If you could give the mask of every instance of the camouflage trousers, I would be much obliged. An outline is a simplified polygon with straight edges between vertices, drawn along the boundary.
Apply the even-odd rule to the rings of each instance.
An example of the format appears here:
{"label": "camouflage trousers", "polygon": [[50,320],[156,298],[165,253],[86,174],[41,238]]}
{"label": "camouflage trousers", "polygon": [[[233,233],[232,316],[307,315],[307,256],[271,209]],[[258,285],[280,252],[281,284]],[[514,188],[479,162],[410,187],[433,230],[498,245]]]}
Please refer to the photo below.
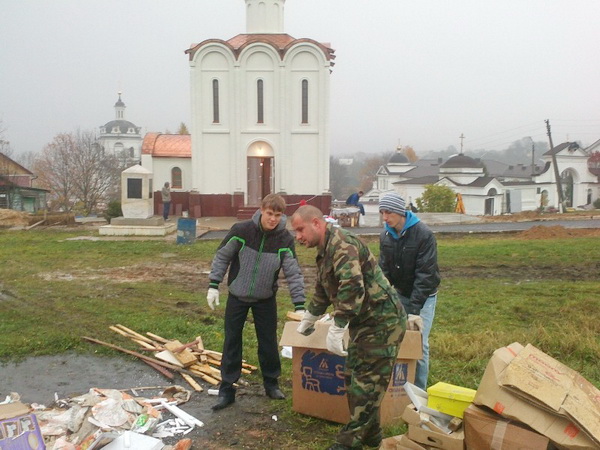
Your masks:
{"label": "camouflage trousers", "polygon": [[406,315],[398,299],[394,296],[387,301],[382,302],[374,308],[372,316],[354,326],[351,321],[349,328],[350,340],[344,375],[350,414],[350,420],[342,429],[336,438],[337,442],[352,448],[362,448],[362,443],[376,441],[381,438],[380,416],[379,411],[381,403],[387,389],[397,355],[399,344],[402,340],[406,329]]}

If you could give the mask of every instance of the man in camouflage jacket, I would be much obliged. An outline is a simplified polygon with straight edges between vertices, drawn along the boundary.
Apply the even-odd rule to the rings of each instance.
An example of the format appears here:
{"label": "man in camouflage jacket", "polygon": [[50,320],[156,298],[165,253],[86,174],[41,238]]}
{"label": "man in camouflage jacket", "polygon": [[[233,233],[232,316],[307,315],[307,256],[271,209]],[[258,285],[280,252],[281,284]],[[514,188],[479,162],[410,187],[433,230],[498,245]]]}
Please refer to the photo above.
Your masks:
{"label": "man in camouflage jacket", "polygon": [[[313,206],[307,205],[299,208],[292,217],[292,224],[298,241],[306,247],[318,247],[316,289],[314,297],[309,303],[297,331],[304,334],[310,334],[316,321],[332,305],[334,322],[330,327],[327,337],[327,347],[330,352],[347,357],[344,376],[351,417],[349,422],[342,428],[330,450],[369,447],[379,447],[382,437],[379,414],[379,408],[387,388],[398,349],[406,328],[406,315],[395,290],[389,283],[380,268],[376,259],[367,246],[354,235],[325,221],[321,211]],[[343,335],[347,328],[349,332],[349,345],[346,353],[343,344]]]}

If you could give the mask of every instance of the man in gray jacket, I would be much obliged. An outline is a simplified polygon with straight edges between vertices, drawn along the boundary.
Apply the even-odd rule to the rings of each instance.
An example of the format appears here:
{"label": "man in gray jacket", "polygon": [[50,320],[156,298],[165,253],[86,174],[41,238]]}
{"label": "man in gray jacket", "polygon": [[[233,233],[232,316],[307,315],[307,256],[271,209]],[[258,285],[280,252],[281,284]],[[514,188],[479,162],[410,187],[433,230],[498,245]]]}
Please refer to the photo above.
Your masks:
{"label": "man in gray jacket", "polygon": [[398,292],[406,313],[420,316],[423,321],[422,335],[423,345],[423,358],[417,362],[415,384],[422,389],[426,390],[429,368],[429,336],[434,318],[438,287],[440,283],[440,275],[437,260],[437,243],[432,231],[414,214],[406,209],[405,200],[399,195],[391,192],[380,199],[379,210],[385,223],[385,229],[380,236],[380,254],[379,263],[385,275]]}
{"label": "man in gray jacket", "polygon": [[303,277],[296,257],[293,237],[286,228],[285,201],[280,195],[268,194],[262,201],[261,207],[250,220],[234,224],[220,245],[212,264],[207,301],[212,310],[219,304],[218,287],[229,267],[228,284],[229,293],[225,313],[225,337],[221,367],[221,382],[219,390],[219,402],[211,408],[218,411],[235,402],[235,384],[240,379],[242,364],[242,333],[249,310],[252,310],[258,343],[258,357],[266,395],[274,399],[284,399],[285,397],[278,384],[281,368],[277,338],[277,316],[276,295],[278,288],[278,275],[282,268],[286,278],[295,310],[303,312],[305,299]]}

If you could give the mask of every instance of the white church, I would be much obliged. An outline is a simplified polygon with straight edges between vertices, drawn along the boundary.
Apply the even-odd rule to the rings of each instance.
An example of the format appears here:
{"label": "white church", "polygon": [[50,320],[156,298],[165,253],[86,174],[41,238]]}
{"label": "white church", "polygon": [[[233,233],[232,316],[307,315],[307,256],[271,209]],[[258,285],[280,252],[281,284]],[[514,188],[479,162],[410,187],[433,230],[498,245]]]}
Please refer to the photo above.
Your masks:
{"label": "white church", "polygon": [[117,101],[114,106],[115,111],[115,115],[114,119],[101,126],[99,132],[98,143],[104,147],[105,151],[125,159],[127,164],[136,164],[140,162],[141,157],[142,137],[140,133],[142,128],[125,119],[125,112],[126,106],[121,97],[121,92],[119,92]]}
{"label": "white church", "polygon": [[284,0],[246,0],[246,32],[228,40],[208,39],[186,50],[191,69],[191,136],[148,133],[142,142],[142,166],[153,172],[157,186],[168,180],[175,190],[174,207],[189,211],[191,217],[210,216],[234,216],[245,207],[254,211],[264,196],[270,193],[280,193],[290,205],[304,199],[323,210],[328,210],[331,202],[329,187],[329,166],[330,144],[329,119],[330,76],[335,56],[329,45],[305,38],[297,39],[284,32]]}
{"label": "white church", "polygon": [[541,158],[542,166],[535,166],[519,164],[511,165],[489,160],[475,159],[463,154],[454,155],[445,161],[423,159],[411,163],[400,148],[378,172],[376,184],[372,190],[365,195],[365,200],[377,201],[379,197],[387,192],[397,192],[415,205],[417,198],[421,197],[427,185],[441,185],[450,187],[455,193],[461,194],[467,215],[495,215],[535,210],[541,208],[554,208],[559,210],[558,179],[563,193],[563,205],[568,208],[589,207],[600,195],[599,177],[587,164],[590,153],[600,147],[600,140],[586,149],[582,149],[574,142],[561,143],[543,154]]}

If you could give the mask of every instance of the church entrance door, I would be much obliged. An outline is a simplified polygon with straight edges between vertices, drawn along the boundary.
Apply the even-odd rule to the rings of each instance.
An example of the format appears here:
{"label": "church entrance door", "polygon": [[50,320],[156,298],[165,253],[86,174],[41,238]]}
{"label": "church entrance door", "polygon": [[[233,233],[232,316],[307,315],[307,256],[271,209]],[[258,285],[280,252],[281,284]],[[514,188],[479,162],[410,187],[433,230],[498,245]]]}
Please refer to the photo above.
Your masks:
{"label": "church entrance door", "polygon": [[274,152],[270,144],[264,141],[256,141],[249,146],[247,153],[247,206],[260,206],[262,199],[267,195],[273,192],[274,188],[273,163]]}
{"label": "church entrance door", "polygon": [[247,157],[248,177],[248,193],[247,206],[260,206],[263,197],[264,197],[272,192],[273,175],[272,165],[273,157],[268,157],[264,158],[258,157]]}

